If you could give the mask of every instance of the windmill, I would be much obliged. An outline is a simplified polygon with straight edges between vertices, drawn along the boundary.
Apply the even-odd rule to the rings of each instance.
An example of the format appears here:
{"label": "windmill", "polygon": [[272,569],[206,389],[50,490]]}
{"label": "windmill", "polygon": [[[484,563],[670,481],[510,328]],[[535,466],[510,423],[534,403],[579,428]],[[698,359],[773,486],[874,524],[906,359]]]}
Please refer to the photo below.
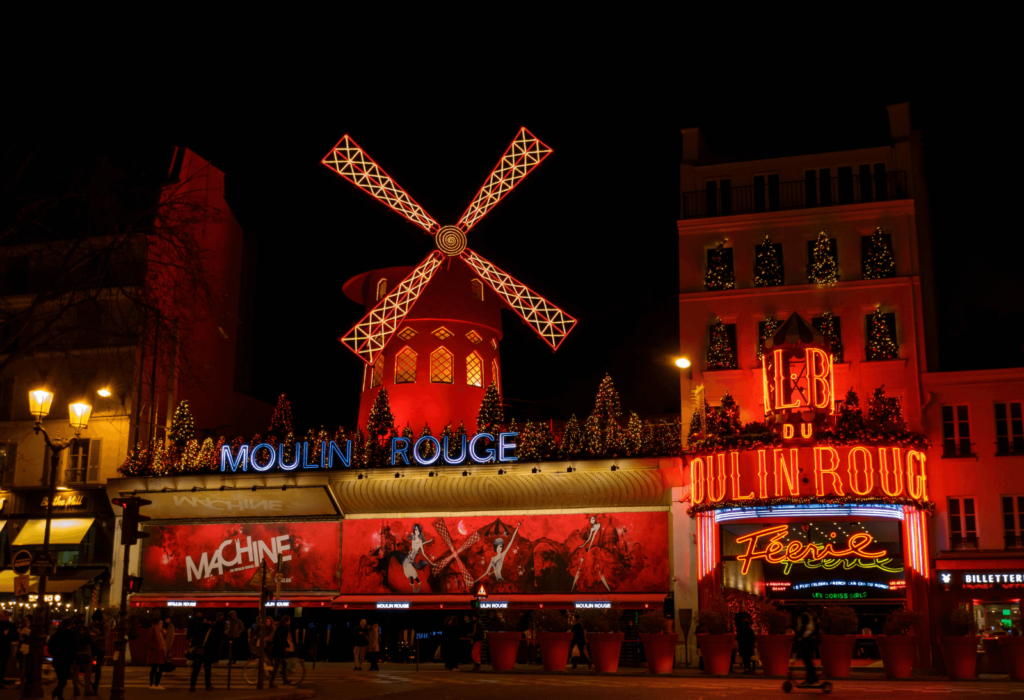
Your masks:
{"label": "windmill", "polygon": [[[432,236],[436,247],[416,267],[374,270],[347,281],[344,293],[367,307],[366,315],[339,340],[366,364],[359,420],[364,423],[377,388],[386,384],[399,427],[409,422],[417,433],[425,420],[437,434],[449,420],[472,427],[485,388],[493,381],[501,391],[498,344],[501,339],[500,307],[510,308],[555,351],[561,345],[577,320],[466,246],[466,234],[553,151],[522,127],[455,225],[440,225],[346,134],[321,162]],[[402,343],[388,344],[397,336]]]}

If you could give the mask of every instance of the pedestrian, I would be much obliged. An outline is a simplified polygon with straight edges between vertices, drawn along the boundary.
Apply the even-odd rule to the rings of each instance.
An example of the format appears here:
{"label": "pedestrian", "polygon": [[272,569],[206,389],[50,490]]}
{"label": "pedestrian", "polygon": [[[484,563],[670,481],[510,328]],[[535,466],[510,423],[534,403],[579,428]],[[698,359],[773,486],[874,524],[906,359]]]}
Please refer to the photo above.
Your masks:
{"label": "pedestrian", "polygon": [[72,621],[68,619],[60,623],[53,635],[49,639],[47,645],[49,653],[52,659],[52,665],[57,677],[57,684],[52,692],[51,697],[57,700],[63,700],[63,692],[69,680],[76,650],[76,642]]}
{"label": "pedestrian", "polygon": [[736,624],[736,639],[738,652],[743,664],[744,674],[749,675],[754,673],[752,658],[754,653],[755,643],[755,636],[752,627],[752,618],[745,613]]}
{"label": "pedestrian", "polygon": [[229,659],[229,663],[234,663],[240,659],[239,654],[243,652],[244,641],[242,635],[245,628],[244,624],[238,617],[236,611],[233,610],[229,612],[226,631],[229,649],[228,653]]}
{"label": "pedestrian", "polygon": [[461,640],[457,617],[451,616],[446,619],[445,626],[442,631],[442,638],[441,647],[446,669],[449,671],[458,671],[459,661],[459,648]]}
{"label": "pedestrian", "polygon": [[361,619],[355,629],[353,636],[353,650],[355,665],[354,670],[363,670],[362,666],[367,654],[369,628],[365,619]]}
{"label": "pedestrian", "polygon": [[94,678],[92,682],[93,693],[98,693],[101,677],[101,672],[105,661],[106,641],[107,635],[103,617],[99,610],[93,615],[91,625],[89,629],[91,649],[94,661]]}
{"label": "pedestrian", "polygon": [[275,688],[274,681],[278,668],[281,668],[282,684],[288,685],[286,654],[294,648],[290,636],[290,616],[282,616],[280,623],[274,633],[271,646],[271,651],[273,658],[273,666],[268,687]]}
{"label": "pedestrian", "polygon": [[369,671],[379,671],[378,661],[381,655],[380,644],[380,631],[378,623],[375,622],[370,628],[368,639],[368,644],[367,657],[370,662]]}
{"label": "pedestrian", "polygon": [[165,665],[173,662],[173,649],[176,632],[176,628],[171,618],[170,614],[164,615],[164,622],[163,631],[165,654]]}
{"label": "pedestrian", "polygon": [[213,662],[218,662],[225,657],[224,649],[226,644],[227,622],[223,612],[218,612],[215,620],[213,624],[214,629],[219,629],[220,633],[217,649],[217,655]]}
{"label": "pedestrian", "polygon": [[811,611],[805,608],[797,617],[796,642],[798,655],[804,662],[806,670],[806,677],[804,682],[798,686],[809,686],[817,683],[817,676],[814,664],[814,654],[817,649],[820,636],[815,618]]}
{"label": "pedestrian", "polygon": [[473,663],[473,671],[480,671],[481,662],[482,644],[484,640],[484,629],[478,613],[475,609],[472,615],[472,625],[470,633],[471,645],[471,656]]}
{"label": "pedestrian", "polygon": [[161,620],[157,620],[152,627],[151,632],[150,641],[147,650],[146,662],[150,667],[150,675],[149,673],[150,684],[149,689],[154,690],[165,690],[160,684],[163,672],[163,666],[165,662],[165,641],[163,633],[163,624]]}
{"label": "pedestrian", "polygon": [[[91,648],[91,637],[85,625],[83,615],[77,615],[73,617],[74,625],[74,632],[76,644],[76,651],[71,670],[71,677],[75,697],[83,693],[83,683],[84,685],[84,695],[89,696],[94,695],[90,680],[91,668],[93,660]],[[84,672],[85,678],[81,679]]]}
{"label": "pedestrian", "polygon": [[197,613],[189,625],[189,650],[187,655],[192,661],[192,670],[190,678],[190,687],[189,692],[195,692],[200,669],[205,670],[205,681],[207,690],[212,690],[211,677],[211,664],[206,653],[208,646],[209,638],[212,633],[212,626],[206,621],[201,613]]}
{"label": "pedestrian", "polygon": [[590,657],[587,651],[586,637],[586,633],[580,616],[577,614],[573,616],[573,623],[570,631],[572,632],[572,644],[579,652],[572,655],[572,668],[576,670],[579,658],[586,658],[588,669],[592,669],[593,665]]}
{"label": "pedestrian", "polygon": [[10,620],[10,613],[3,609],[0,613],[0,690],[4,689],[4,685],[8,661],[11,655],[12,647],[17,641],[17,630],[14,625]]}

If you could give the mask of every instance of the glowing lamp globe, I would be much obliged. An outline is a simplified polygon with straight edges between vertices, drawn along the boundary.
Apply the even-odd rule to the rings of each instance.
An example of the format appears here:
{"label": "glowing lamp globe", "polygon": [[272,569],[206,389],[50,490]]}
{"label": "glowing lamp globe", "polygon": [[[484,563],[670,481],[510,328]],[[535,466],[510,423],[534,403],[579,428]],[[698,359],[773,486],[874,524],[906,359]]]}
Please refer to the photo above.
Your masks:
{"label": "glowing lamp globe", "polygon": [[112,392],[109,388],[104,387],[98,390],[97,392],[99,396],[106,398],[110,397]]}
{"label": "glowing lamp globe", "polygon": [[682,369],[686,369],[691,366],[691,362],[686,358],[678,358],[675,362],[676,366]]}
{"label": "glowing lamp globe", "polygon": [[69,404],[69,418],[71,427],[75,429],[76,433],[87,428],[88,422],[91,415],[92,408],[89,404],[82,402]]}
{"label": "glowing lamp globe", "polygon": [[38,389],[29,392],[30,412],[39,422],[49,414],[54,394],[44,389]]}

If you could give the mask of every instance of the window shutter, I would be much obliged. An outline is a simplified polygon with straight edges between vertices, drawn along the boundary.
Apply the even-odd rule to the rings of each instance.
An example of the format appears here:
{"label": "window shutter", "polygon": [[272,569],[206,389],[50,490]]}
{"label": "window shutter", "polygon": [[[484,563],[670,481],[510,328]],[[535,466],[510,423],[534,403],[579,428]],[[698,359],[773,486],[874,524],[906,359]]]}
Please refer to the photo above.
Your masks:
{"label": "window shutter", "polygon": [[99,481],[100,476],[101,460],[102,439],[92,439],[89,448],[90,449],[89,456],[88,473],[87,482],[93,482]]}
{"label": "window shutter", "polygon": [[3,474],[3,485],[13,485],[14,481],[17,464],[17,456],[18,442],[8,442],[7,445],[5,468]]}

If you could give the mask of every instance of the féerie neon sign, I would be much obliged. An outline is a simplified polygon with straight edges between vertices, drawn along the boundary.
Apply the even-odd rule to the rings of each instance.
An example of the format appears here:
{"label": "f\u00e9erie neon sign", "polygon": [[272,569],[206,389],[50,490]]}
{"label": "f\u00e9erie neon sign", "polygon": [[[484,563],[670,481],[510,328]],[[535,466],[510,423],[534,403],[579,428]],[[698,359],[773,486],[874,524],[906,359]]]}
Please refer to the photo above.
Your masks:
{"label": "f\u00e9erie neon sign", "polygon": [[[513,439],[519,435],[515,431],[497,434],[479,433],[470,438],[464,435],[460,437],[457,453],[450,449],[448,436],[440,438],[428,435],[415,439],[395,437],[390,440],[390,464],[431,466],[437,464],[459,465],[469,461],[478,464],[493,462],[507,463],[517,461]],[[243,443],[235,454],[229,444],[222,445],[220,472],[252,471],[263,473],[276,469],[286,471],[301,469],[333,469],[336,464],[349,469],[352,463],[352,440],[346,440],[343,447],[334,441],[321,441],[318,446],[305,441],[294,445],[290,464],[283,444],[275,446],[268,443],[262,443],[251,447]],[[425,454],[424,445],[430,445],[429,457]]]}
{"label": "f\u00e9erie neon sign", "polygon": [[789,530],[789,525],[783,524],[770,527],[736,538],[736,544],[747,544],[746,553],[737,556],[737,560],[742,562],[742,575],[746,575],[753,561],[762,560],[774,564],[789,564],[784,573],[788,573],[793,563],[820,563],[821,567],[827,569],[836,568],[844,558],[853,557],[860,561],[861,568],[880,568],[885,571],[893,572],[897,569],[886,568],[885,564],[891,561],[886,550],[871,552],[866,549],[874,540],[870,534],[863,532],[855,533],[849,537],[846,549],[836,550],[831,543],[821,544],[793,541],[785,546],[781,541]]}

